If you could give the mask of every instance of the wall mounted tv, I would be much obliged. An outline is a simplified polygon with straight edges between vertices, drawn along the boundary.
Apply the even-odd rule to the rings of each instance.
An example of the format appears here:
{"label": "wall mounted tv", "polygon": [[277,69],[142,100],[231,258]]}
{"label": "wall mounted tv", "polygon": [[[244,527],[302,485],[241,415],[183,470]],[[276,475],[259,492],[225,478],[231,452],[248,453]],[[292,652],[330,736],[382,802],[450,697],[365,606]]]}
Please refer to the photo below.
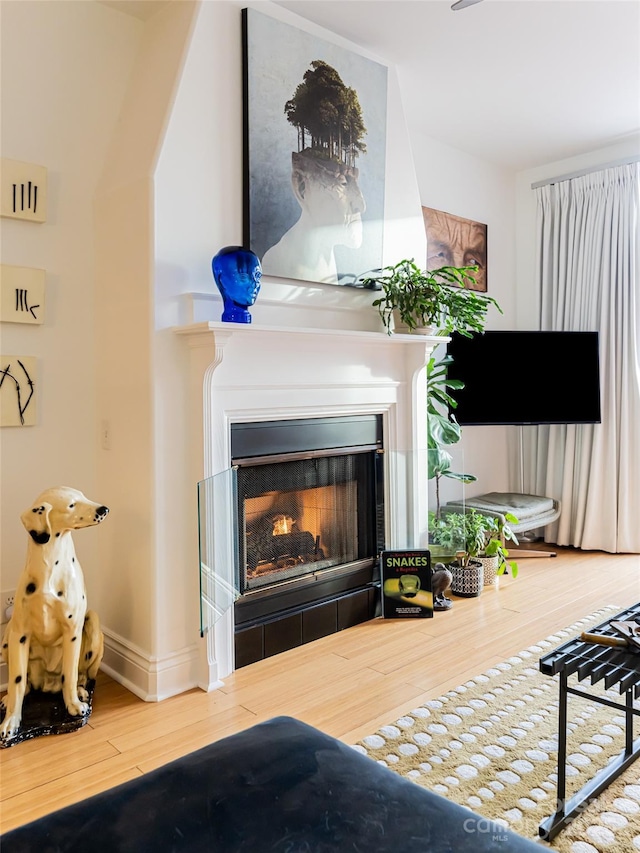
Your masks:
{"label": "wall mounted tv", "polygon": [[460,425],[584,424],[601,422],[598,332],[530,331],[487,331],[469,338],[454,333],[447,349],[453,360],[448,372],[449,379],[460,379],[465,385],[464,390],[449,392],[459,405],[452,412]]}

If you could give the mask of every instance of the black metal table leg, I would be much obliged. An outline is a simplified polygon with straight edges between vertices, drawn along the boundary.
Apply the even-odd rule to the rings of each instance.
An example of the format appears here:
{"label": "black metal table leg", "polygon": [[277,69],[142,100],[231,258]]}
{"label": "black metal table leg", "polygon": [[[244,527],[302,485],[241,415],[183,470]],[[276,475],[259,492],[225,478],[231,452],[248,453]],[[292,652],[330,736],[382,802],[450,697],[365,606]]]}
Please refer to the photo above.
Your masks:
{"label": "black metal table leg", "polygon": [[567,700],[568,694],[567,687],[568,677],[564,669],[559,676],[559,705],[558,728],[558,753],[556,810],[555,814],[539,825],[539,835],[550,842],[565,824],[566,772],[567,713]]}
{"label": "black metal table leg", "polygon": [[[631,690],[627,691],[624,709],[626,721],[625,732],[625,749],[604,768],[600,771],[570,799],[566,801],[566,782],[567,696],[569,692],[586,695],[568,688],[568,677],[563,670],[560,674],[560,691],[558,752],[557,811],[539,825],[539,836],[549,842],[566,826],[582,813],[589,804],[634,762],[640,754],[640,738],[633,743],[633,719],[638,712],[633,707],[633,694]],[[598,701],[598,697],[593,697],[594,701]],[[603,704],[614,704],[607,701]]]}
{"label": "black metal table leg", "polygon": [[550,818],[540,823],[539,834],[545,841],[551,841],[563,828],[571,823],[573,819],[583,813],[586,807],[613,781],[627,769],[640,754],[640,739],[638,739],[631,753],[627,754],[625,750],[601,771],[573,797],[565,803],[562,815],[559,811]]}

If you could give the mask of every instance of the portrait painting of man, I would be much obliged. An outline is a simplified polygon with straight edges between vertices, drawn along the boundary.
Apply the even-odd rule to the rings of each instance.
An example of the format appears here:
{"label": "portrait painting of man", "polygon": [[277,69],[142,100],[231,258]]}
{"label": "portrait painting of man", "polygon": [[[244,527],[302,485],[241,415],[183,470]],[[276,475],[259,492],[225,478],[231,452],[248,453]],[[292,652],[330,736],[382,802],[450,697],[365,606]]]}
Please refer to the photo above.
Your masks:
{"label": "portrait painting of man", "polygon": [[352,284],[360,274],[382,266],[386,139],[387,68],[382,65],[252,9],[243,10],[245,61],[245,181],[244,242],[260,259],[264,275],[331,284]]}
{"label": "portrait painting of man", "polygon": [[431,208],[422,207],[427,241],[427,255],[426,270],[432,270],[445,266],[463,267],[468,266],[478,266],[478,271],[475,275],[475,284],[470,288],[480,292],[487,292],[487,225]]}

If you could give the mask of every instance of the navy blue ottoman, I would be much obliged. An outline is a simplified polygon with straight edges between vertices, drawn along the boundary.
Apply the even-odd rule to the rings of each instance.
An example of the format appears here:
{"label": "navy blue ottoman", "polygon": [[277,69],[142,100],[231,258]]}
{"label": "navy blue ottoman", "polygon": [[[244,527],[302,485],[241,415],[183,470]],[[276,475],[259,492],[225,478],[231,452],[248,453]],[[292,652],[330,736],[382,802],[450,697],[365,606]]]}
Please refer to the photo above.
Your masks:
{"label": "navy blue ottoman", "polygon": [[539,846],[407,780],[337,740],[291,717],[278,717],[210,745],[147,774],[5,834],[1,842],[2,853],[162,853],[169,851],[196,853],[372,853],[456,853],[463,850],[535,853]]}

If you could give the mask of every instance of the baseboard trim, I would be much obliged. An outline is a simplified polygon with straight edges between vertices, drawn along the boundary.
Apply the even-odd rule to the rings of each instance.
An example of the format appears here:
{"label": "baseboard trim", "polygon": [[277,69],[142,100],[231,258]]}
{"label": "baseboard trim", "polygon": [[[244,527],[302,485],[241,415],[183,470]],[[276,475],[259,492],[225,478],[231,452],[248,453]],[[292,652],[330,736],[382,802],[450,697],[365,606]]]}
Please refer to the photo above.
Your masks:
{"label": "baseboard trim", "polygon": [[101,668],[105,673],[143,700],[149,702],[158,702],[170,697],[190,690],[199,686],[200,652],[198,643],[162,657],[150,656],[141,649],[110,630],[103,627],[105,650]]}
{"label": "baseboard trim", "polygon": [[[135,695],[146,702],[157,702],[198,687],[205,690],[215,689],[223,684],[219,681],[213,681],[206,686],[202,684],[202,672],[201,647],[199,643],[163,657],[152,657],[136,646],[103,626],[105,645],[105,653],[100,669]],[[3,662],[0,667],[0,691],[7,692],[7,667]]]}

